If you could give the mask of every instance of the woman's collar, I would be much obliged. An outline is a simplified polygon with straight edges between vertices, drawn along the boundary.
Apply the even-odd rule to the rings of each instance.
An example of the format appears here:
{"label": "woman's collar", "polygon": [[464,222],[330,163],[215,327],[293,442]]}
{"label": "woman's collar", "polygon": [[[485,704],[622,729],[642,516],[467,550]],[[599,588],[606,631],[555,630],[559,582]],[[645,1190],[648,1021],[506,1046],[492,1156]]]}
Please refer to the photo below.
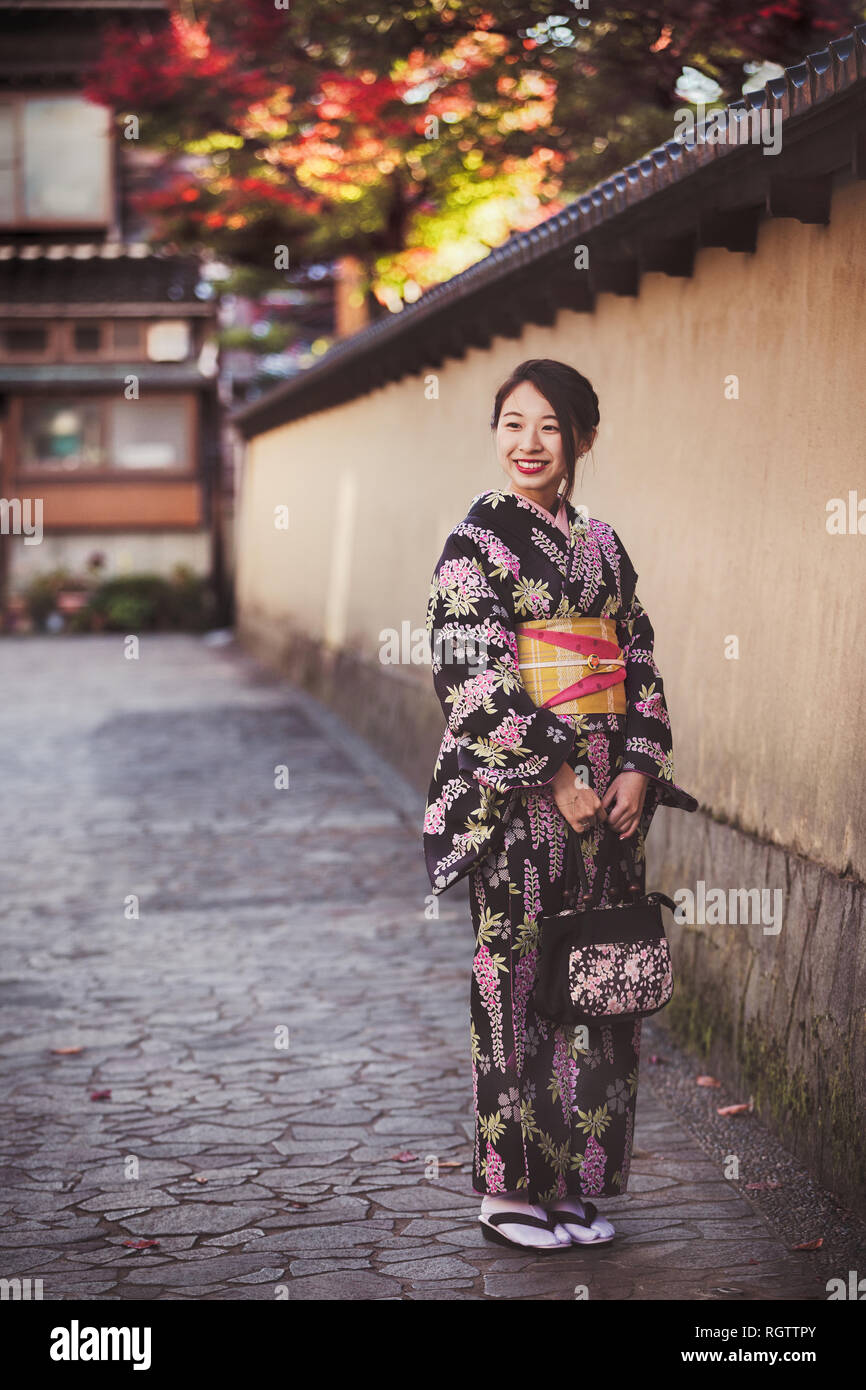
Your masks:
{"label": "woman's collar", "polygon": [[556,515],[508,488],[493,488],[479,493],[472,499],[468,515],[472,514],[476,508],[491,508],[495,510],[504,500],[516,510],[540,519],[559,536],[569,539],[572,526],[578,515],[570,503],[560,496]]}
{"label": "woman's collar", "polygon": [[568,505],[563,497],[557,493],[557,504],[556,511],[552,512],[511,489],[510,487],[504,490],[505,495],[514,499],[517,506],[530,508],[549,524],[567,535],[571,518],[568,511]]}

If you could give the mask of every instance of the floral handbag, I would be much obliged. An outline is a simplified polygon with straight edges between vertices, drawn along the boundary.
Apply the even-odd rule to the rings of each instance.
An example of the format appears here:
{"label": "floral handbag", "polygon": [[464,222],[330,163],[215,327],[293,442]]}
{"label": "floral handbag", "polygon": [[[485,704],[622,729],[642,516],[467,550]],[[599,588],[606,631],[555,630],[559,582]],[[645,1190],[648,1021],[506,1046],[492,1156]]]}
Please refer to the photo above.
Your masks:
{"label": "floral handbag", "polygon": [[[569,825],[564,911],[539,918],[540,944],[532,1002],[538,1016],[562,1025],[596,1022],[611,1018],[629,1019],[656,1013],[670,1001],[673,991],[672,961],[661,914],[661,903],[675,911],[672,899],[659,892],[642,895],[628,841],[618,841],[618,860],[629,900],[618,906],[602,909],[592,907],[578,836]],[[623,896],[614,885],[612,896]]]}

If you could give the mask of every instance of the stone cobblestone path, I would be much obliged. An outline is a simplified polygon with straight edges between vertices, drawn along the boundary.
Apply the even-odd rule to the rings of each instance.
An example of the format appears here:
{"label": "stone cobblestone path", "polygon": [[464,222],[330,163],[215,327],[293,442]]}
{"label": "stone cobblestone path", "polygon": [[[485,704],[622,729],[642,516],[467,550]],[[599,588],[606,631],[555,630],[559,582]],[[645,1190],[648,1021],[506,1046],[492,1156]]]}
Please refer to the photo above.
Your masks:
{"label": "stone cobblestone path", "polygon": [[[540,1258],[483,1242],[471,1183],[472,1118],[467,1026],[472,935],[465,899],[455,892],[439,900],[439,920],[424,920],[427,883],[419,841],[423,802],[317,703],[264,671],[235,644],[218,647],[191,636],[144,636],[138,661],[125,660],[120,636],[32,637],[0,641],[0,735],[2,870],[0,1277],[41,1279],[46,1300],[573,1299],[583,1286],[591,1299],[825,1299],[811,1257],[791,1252],[654,1092],[646,1054],[662,1034],[647,1024],[629,1193],[602,1205],[619,1230],[613,1246]],[[288,767],[289,789],[275,787],[275,766]]]}

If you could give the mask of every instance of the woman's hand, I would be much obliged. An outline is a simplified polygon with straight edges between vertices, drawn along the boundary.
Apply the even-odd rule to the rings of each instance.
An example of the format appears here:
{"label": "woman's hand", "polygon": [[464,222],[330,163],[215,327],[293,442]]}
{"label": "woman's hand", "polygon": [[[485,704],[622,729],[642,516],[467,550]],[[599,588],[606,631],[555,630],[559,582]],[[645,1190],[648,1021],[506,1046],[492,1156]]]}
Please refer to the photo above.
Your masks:
{"label": "woman's hand", "polygon": [[635,770],[628,770],[620,773],[610,782],[603,799],[603,805],[609,812],[608,820],[611,828],[619,833],[619,839],[629,838],[634,832],[639,821],[645,798],[648,780],[643,774]]}
{"label": "woman's hand", "polygon": [[568,823],[578,833],[583,833],[598,821],[604,821],[608,819],[602,803],[597,794],[576,775],[573,768],[566,762],[560,768],[550,784],[556,806]]}

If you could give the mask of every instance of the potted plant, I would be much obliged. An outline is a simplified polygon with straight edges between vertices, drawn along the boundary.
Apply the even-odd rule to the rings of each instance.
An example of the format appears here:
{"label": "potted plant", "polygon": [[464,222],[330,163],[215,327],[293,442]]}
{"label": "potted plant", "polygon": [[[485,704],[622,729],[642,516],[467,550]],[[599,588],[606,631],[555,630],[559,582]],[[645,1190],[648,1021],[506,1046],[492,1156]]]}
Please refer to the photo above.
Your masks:
{"label": "potted plant", "polygon": [[57,612],[57,602],[59,593],[71,584],[71,575],[63,566],[36,576],[23,591],[27,609],[34,626],[39,631],[47,631],[49,617]]}
{"label": "potted plant", "polygon": [[32,623],[28,613],[27,601],[24,595],[16,593],[9,596],[6,602],[3,617],[3,628],[9,632],[24,632],[30,630]]}

